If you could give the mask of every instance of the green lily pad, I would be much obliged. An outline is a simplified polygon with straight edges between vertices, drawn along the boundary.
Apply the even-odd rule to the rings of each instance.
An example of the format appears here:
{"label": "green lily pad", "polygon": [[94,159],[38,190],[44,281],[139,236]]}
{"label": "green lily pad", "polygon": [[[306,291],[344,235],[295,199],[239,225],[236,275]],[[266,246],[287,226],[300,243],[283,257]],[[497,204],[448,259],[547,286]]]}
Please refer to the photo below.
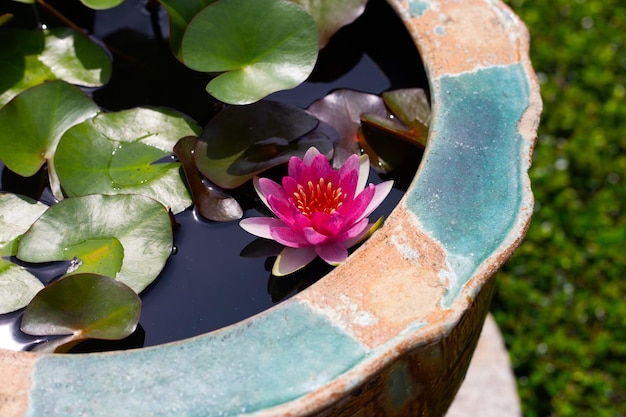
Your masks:
{"label": "green lily pad", "polygon": [[0,193],[0,314],[5,314],[19,309],[26,306],[39,290],[43,288],[41,281],[20,266],[3,259],[16,255],[19,238],[31,225],[38,218],[47,210],[48,206],[26,197],[7,193]]}
{"label": "green lily pad", "polygon": [[94,274],[77,274],[62,278],[39,292],[25,310],[21,324],[21,330],[28,334],[40,336],[64,336],[37,346],[34,350],[48,352],[66,352],[78,343],[87,339],[117,340],[128,336],[135,330],[140,316],[141,300],[133,290],[124,284],[108,277]]}
{"label": "green lily pad", "polygon": [[39,170],[46,161],[52,158],[62,134],[72,126],[95,115],[100,109],[80,89],[63,81],[53,81],[29,89],[18,96],[0,110],[0,158],[9,169],[23,176],[32,176]]}
{"label": "green lily pad", "polygon": [[180,52],[182,39],[188,24],[203,8],[218,0],[157,0],[165,9],[168,14],[170,27],[170,32],[169,37],[171,50],[177,58],[182,61],[182,57]]}
{"label": "green lily pad", "polygon": [[117,6],[121,4],[125,0],[80,0],[86,6],[93,9],[100,10],[109,9]]}
{"label": "green lily pad", "polygon": [[335,33],[342,27],[352,22],[364,12],[367,0],[291,0],[312,15],[317,25],[319,36],[319,45],[320,49],[325,46],[334,33]]}
{"label": "green lily pad", "polygon": [[0,34],[0,87],[0,108],[7,103],[20,92],[47,81],[60,79],[72,84],[88,87],[98,87],[108,82],[111,72],[111,62],[107,53],[98,45],[69,28],[55,28],[47,31],[36,30],[30,31],[14,29],[3,30]]}
{"label": "green lily pad", "polygon": [[198,13],[189,24],[182,40],[181,49],[183,61],[188,67],[198,71],[221,74],[209,82],[206,90],[219,100],[232,104],[248,104],[257,101],[271,93],[281,90],[293,88],[303,82],[313,70],[318,54],[318,36],[315,22],[311,16],[299,6],[286,0],[222,0],[211,4]]}
{"label": "green lily pad", "polygon": [[173,242],[171,222],[167,209],[151,198],[139,195],[91,195],[82,197],[67,198],[52,206],[41,216],[21,238],[16,257],[23,261],[36,263],[78,259],[78,268],[69,274],[90,272],[104,275],[108,273],[113,277],[129,286],[138,293],[151,283],[161,271],[171,252]]}
{"label": "green lily pad", "polygon": [[[310,140],[297,140],[313,130],[319,123],[315,117],[295,106],[269,101],[263,101],[245,106],[231,106],[223,110],[214,117],[205,128],[196,146],[194,155],[198,169],[211,181],[222,188],[234,188],[244,183],[259,173],[271,167],[285,162],[292,156],[303,156],[307,149],[313,145]],[[320,147],[319,151],[325,154],[332,150],[332,143],[326,139],[327,145],[323,146],[323,139],[313,138]]]}
{"label": "green lily pad", "polygon": [[180,164],[166,157],[172,155],[175,144],[181,137],[197,134],[200,129],[190,120],[174,112],[144,108],[138,108],[115,113],[102,113],[73,127],[65,133],[59,142],[54,160],[54,165],[64,192],[68,196],[78,196],[92,194],[140,194],[154,198],[177,214],[193,204],[180,172]]}
{"label": "green lily pad", "polygon": [[120,241],[114,237],[109,237],[105,238],[96,238],[87,240],[65,248],[65,251],[79,259],[82,264],[81,272],[85,273],[91,272],[114,277],[121,269],[124,256],[124,249]]}

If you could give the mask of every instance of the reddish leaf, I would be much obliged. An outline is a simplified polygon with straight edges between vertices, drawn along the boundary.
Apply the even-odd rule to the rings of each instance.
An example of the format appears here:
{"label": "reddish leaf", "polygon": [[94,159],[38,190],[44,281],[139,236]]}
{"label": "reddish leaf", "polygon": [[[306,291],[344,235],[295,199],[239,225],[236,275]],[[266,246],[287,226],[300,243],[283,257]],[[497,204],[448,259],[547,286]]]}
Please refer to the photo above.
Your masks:
{"label": "reddish leaf", "polygon": [[197,170],[193,154],[197,138],[192,136],[188,136],[179,140],[174,147],[174,151],[181,163],[189,186],[191,191],[194,203],[199,213],[204,217],[210,220],[217,221],[229,221],[238,219],[243,216],[243,211],[239,204],[235,199],[210,191],[203,181],[200,172]]}
{"label": "reddish leaf", "polygon": [[321,99],[316,101],[309,106],[308,111],[322,121],[334,127],[339,134],[340,138],[339,144],[336,147],[333,161],[335,167],[340,166],[351,154],[360,153],[357,134],[360,124],[360,119],[362,114],[367,113],[375,114],[385,118],[389,115],[381,97],[371,94],[364,93],[353,90],[342,89],[334,92]]}

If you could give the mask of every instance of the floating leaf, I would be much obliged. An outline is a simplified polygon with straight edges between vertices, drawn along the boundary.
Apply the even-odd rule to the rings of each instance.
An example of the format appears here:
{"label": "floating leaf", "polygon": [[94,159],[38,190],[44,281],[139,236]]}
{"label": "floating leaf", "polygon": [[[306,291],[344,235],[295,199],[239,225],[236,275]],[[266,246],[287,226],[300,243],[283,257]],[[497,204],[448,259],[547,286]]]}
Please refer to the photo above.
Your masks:
{"label": "floating leaf", "polygon": [[319,48],[324,47],[332,36],[335,33],[342,27],[352,22],[364,12],[367,0],[290,0],[297,4],[307,11],[314,19],[316,23],[319,35]]}
{"label": "floating leaf", "polygon": [[111,63],[108,54],[98,45],[69,28],[57,28],[45,31],[37,30],[30,31],[13,29],[3,30],[0,34],[0,87],[0,108],[22,91],[47,81],[60,79],[72,84],[88,87],[100,87],[108,81],[111,73]]}
{"label": "floating leaf", "polygon": [[340,135],[340,143],[335,149],[335,154],[333,159],[335,167],[341,166],[350,155],[360,152],[357,135],[360,124],[361,115],[365,113],[371,113],[386,117],[388,112],[380,96],[360,92],[353,90],[341,89],[335,91],[323,98],[314,102],[309,106],[308,111],[322,121],[334,127]]}
{"label": "floating leaf", "polygon": [[[92,194],[139,194],[152,197],[171,209],[176,214],[193,204],[179,171],[180,163],[166,159],[172,154],[174,146],[179,138],[199,133],[199,129],[192,121],[174,112],[144,108],[136,108],[116,113],[102,113],[68,130],[60,140],[54,162],[64,192],[69,196],[78,196]],[[165,158],[165,162],[157,162]]]}
{"label": "floating leaf", "polygon": [[125,0],[80,0],[86,6],[93,9],[100,10],[109,9],[117,6],[121,4]]}
{"label": "floating leaf", "polygon": [[[298,107],[271,101],[262,101],[251,105],[227,107],[214,117],[205,128],[196,146],[195,153],[196,163],[201,172],[214,183],[223,188],[234,188],[244,183],[262,171],[285,162],[292,156],[302,156],[310,146],[319,146],[318,150],[325,154],[332,152],[332,142],[322,133],[313,135],[313,130],[319,123],[317,119]],[[303,137],[309,133],[314,136]]]}
{"label": "floating leaf", "polygon": [[23,268],[4,259],[16,254],[19,237],[47,210],[48,206],[26,197],[7,193],[0,193],[0,314],[4,314],[21,308],[27,305],[37,292],[43,288],[43,284],[38,279]]}
{"label": "floating leaf", "polygon": [[96,114],[99,110],[98,106],[78,88],[63,81],[57,80],[33,87],[21,93],[0,110],[0,158],[7,167],[17,174],[24,176],[32,176],[48,161],[48,174],[52,191],[57,199],[63,198],[54,166],[51,162],[61,135],[70,127]]}
{"label": "floating leaf", "polygon": [[79,266],[73,273],[91,272],[100,274],[109,273],[115,278],[133,288],[136,292],[140,292],[158,276],[171,252],[172,246],[172,230],[169,214],[165,207],[153,199],[139,195],[91,195],[82,197],[68,198],[50,207],[31,227],[22,237],[18,248],[17,257],[22,261],[39,263],[43,262],[78,259]]}
{"label": "floating leaf", "polygon": [[338,141],[338,134],[331,126],[320,122],[314,130],[305,134],[295,141],[289,142],[282,138],[272,138],[253,144],[240,156],[233,163],[228,169],[228,173],[234,175],[248,175],[251,173],[259,173],[279,164],[287,162],[292,156],[302,157],[310,147],[314,147],[329,158],[333,155],[333,142]]}
{"label": "floating leaf", "polygon": [[45,161],[52,158],[62,134],[72,126],[95,115],[100,109],[79,89],[63,81],[53,81],[29,89],[18,96],[0,110],[0,158],[9,169],[23,176],[32,176],[41,168]]}
{"label": "floating leaf", "polygon": [[425,143],[425,137],[420,136],[416,137],[411,129],[394,118],[384,117],[378,115],[365,113],[361,117],[361,124],[373,127],[392,135],[396,136],[414,144],[424,147]]}
{"label": "floating leaf", "polygon": [[[370,163],[378,173],[388,173],[392,171],[396,165],[400,163],[410,150],[405,143],[396,144],[392,147],[388,145],[390,136],[392,140],[394,136],[403,133],[396,130],[388,130],[380,129],[380,123],[388,119],[373,115],[362,115],[362,125],[357,132],[357,139],[360,146],[369,157]],[[378,152],[374,150],[377,144],[383,145],[382,151],[378,148]],[[377,123],[369,123],[375,116],[379,119]],[[404,131],[408,133],[408,129],[404,128]],[[384,156],[381,155],[381,151]]]}
{"label": "floating leaf", "polygon": [[209,220],[218,221],[229,221],[239,219],[243,216],[243,210],[237,201],[233,198],[210,191],[204,183],[195,163],[193,155],[197,137],[189,136],[179,140],[175,146],[174,151],[182,164],[188,184],[190,188],[196,208],[201,215]]}
{"label": "floating leaf", "polygon": [[174,54],[182,61],[182,57],[180,51],[182,39],[188,24],[203,8],[217,0],[158,0],[168,13],[170,26],[170,33],[169,38],[171,48]]}
{"label": "floating leaf", "polygon": [[430,120],[430,104],[425,91],[419,88],[412,88],[410,89],[401,89],[389,91],[382,94],[384,101],[394,115],[405,125],[410,128],[411,136],[420,146],[425,146]]}
{"label": "floating leaf", "polygon": [[[370,158],[374,167],[383,172],[390,172],[401,164],[413,153],[410,146],[416,146],[423,149],[426,144],[430,114],[430,106],[424,90],[415,88],[396,90],[383,93],[383,99],[393,113],[393,117],[384,117],[377,114],[366,113],[361,115],[362,127],[359,131],[359,142]],[[389,147],[389,140],[402,139],[405,143],[397,143]]]}
{"label": "floating leaf", "polygon": [[131,288],[124,284],[108,277],[94,274],[77,274],[62,278],[39,292],[25,310],[21,324],[21,330],[28,334],[40,336],[64,336],[37,346],[34,350],[49,352],[66,352],[81,341],[88,339],[118,340],[126,337],[134,331],[139,320],[141,307],[141,300]]}
{"label": "floating leaf", "polygon": [[221,0],[210,5],[197,14],[189,24],[182,40],[181,50],[184,63],[194,70],[220,74],[207,85],[207,91],[219,100],[232,104],[247,104],[257,101],[271,93],[281,90],[293,88],[303,82],[313,70],[317,58],[318,46],[317,30],[313,18],[300,7],[286,0]]}

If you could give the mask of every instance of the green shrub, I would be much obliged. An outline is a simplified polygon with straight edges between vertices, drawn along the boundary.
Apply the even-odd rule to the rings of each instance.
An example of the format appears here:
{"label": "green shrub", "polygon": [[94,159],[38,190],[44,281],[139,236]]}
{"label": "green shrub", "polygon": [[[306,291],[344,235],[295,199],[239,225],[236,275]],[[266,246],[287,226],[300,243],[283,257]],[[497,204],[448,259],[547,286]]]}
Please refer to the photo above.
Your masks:
{"label": "green shrub", "polygon": [[517,378],[524,416],[626,416],[626,212],[626,34],[626,3],[622,0],[557,0],[542,2],[526,0],[506,1],[526,24],[531,35],[531,60],[540,80],[544,107],[533,164],[530,172],[536,203],[532,224],[521,247],[497,275],[497,288],[492,310],[503,332]]}

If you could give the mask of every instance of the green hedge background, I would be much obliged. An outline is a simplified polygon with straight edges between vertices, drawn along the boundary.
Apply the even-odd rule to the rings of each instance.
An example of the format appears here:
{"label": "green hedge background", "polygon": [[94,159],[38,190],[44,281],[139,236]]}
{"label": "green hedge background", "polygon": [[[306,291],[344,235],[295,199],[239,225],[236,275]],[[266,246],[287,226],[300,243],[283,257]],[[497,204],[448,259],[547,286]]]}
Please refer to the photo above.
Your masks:
{"label": "green hedge background", "polygon": [[626,197],[626,0],[506,0],[510,6],[527,25],[531,36],[531,60],[540,80],[544,109],[530,175],[536,200],[535,214],[526,238],[517,252],[497,275],[497,288],[492,310],[503,332],[517,379],[524,416],[626,416],[626,215],[625,210]]}

